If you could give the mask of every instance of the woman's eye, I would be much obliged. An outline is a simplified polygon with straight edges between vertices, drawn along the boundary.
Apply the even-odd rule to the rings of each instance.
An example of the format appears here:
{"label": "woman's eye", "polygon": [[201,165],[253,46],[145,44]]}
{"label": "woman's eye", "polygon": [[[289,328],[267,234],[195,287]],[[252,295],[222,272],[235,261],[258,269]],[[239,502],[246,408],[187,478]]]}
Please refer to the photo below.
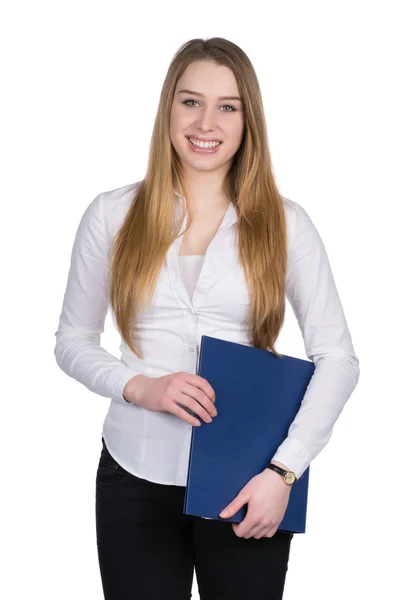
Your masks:
{"label": "woman's eye", "polygon": [[[221,108],[227,108],[231,109],[227,111],[222,111],[225,112],[232,112],[236,110],[233,106],[229,105],[225,105]],[[183,101],[183,104],[189,106],[193,106],[188,103],[192,102],[196,102],[197,104],[197,101],[190,99],[191,100],[187,100]]]}

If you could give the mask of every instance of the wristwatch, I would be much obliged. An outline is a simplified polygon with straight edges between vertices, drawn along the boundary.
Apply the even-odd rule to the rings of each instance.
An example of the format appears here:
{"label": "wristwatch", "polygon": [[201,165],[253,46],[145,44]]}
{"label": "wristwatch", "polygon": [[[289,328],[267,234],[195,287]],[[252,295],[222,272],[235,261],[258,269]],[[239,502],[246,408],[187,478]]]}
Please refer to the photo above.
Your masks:
{"label": "wristwatch", "polygon": [[277,472],[283,479],[286,484],[291,486],[295,483],[297,479],[295,474],[293,471],[289,471],[278,466],[278,465],[271,463],[269,463],[266,467],[270,469]]}

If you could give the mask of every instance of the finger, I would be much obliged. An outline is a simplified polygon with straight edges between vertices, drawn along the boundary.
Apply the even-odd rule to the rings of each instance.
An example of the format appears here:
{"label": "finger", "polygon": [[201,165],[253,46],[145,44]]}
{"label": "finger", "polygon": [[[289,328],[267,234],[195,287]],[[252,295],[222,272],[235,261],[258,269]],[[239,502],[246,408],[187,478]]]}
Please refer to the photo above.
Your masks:
{"label": "finger", "polygon": [[197,407],[200,411],[202,407],[210,416],[216,416],[217,411],[214,404],[206,395],[202,390],[185,382],[179,390],[180,392],[192,400],[188,400],[188,406],[197,413]]}
{"label": "finger", "polygon": [[249,539],[257,530],[261,529],[261,523],[256,524],[249,519],[245,518],[243,521],[238,524],[233,524],[235,525],[234,530],[237,536],[245,539]]}
{"label": "finger", "polygon": [[193,415],[193,417],[200,417],[204,421],[208,422],[208,423],[212,421],[212,417],[204,407],[197,401],[193,399],[188,395],[186,395],[180,391],[179,391],[174,394],[174,401],[184,406],[186,411]]}
{"label": "finger", "polygon": [[186,382],[200,388],[207,396],[212,402],[215,402],[215,392],[214,390],[207,380],[200,376],[195,374],[186,373],[185,375],[188,376],[185,379]]}
{"label": "finger", "polygon": [[234,532],[237,537],[243,537],[244,528],[242,527],[243,523],[243,521],[239,523],[232,523],[232,528]]}
{"label": "finger", "polygon": [[273,528],[272,528],[267,532],[266,537],[273,537],[278,531],[278,526],[277,526]]}
{"label": "finger", "polygon": [[266,536],[269,530],[270,529],[266,526],[261,526],[261,524],[259,524],[249,531],[249,533],[245,536],[243,537],[250,538],[252,537],[256,539],[261,539],[261,538]]}
{"label": "finger", "polygon": [[168,412],[169,412],[180,418],[190,424],[194,426],[201,426],[201,422],[193,416],[188,413],[186,409],[179,405],[175,402],[171,402],[167,408]]}
{"label": "finger", "polygon": [[223,518],[228,518],[235,514],[244,505],[249,502],[251,496],[250,492],[241,492],[231,503],[226,506],[226,508],[219,513],[219,516]]}

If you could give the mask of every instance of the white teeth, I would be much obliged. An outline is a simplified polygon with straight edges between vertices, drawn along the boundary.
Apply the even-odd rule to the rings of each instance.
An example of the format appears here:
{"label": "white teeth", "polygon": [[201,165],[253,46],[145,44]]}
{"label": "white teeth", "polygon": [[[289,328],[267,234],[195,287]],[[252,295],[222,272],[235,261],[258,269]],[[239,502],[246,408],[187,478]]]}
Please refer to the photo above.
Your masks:
{"label": "white teeth", "polygon": [[204,142],[198,141],[194,139],[189,137],[188,139],[190,140],[193,145],[203,148],[214,148],[218,146],[221,142]]}

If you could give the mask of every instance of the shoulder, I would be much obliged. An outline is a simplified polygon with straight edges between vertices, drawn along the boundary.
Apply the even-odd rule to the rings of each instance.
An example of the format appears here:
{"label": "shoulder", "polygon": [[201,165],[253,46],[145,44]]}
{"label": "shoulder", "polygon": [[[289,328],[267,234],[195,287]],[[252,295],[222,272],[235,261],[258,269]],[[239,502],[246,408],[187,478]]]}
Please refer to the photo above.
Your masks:
{"label": "shoulder", "polygon": [[136,182],[116,189],[99,193],[94,199],[89,202],[82,215],[77,229],[74,244],[74,252],[80,252],[91,255],[102,256],[103,252],[110,244],[114,236],[122,222],[134,197],[134,194],[140,182]]}
{"label": "shoulder", "polygon": [[136,190],[141,182],[137,182],[111,190],[100,192],[86,207],[79,224],[76,236],[76,248],[83,248],[85,252],[92,250],[93,246],[102,248],[109,245],[121,225],[133,199]]}
{"label": "shoulder", "polygon": [[123,220],[130,206],[136,192],[141,182],[140,181],[107,191],[101,193],[104,217],[107,223],[111,228],[118,223]]}
{"label": "shoulder", "polygon": [[323,249],[324,244],[318,230],[308,212],[303,206],[294,200],[282,196],[287,228],[287,244],[289,253],[301,254],[316,249]]}
{"label": "shoulder", "polygon": [[96,209],[100,217],[107,236],[110,241],[113,238],[122,224],[136,193],[141,181],[140,181],[111,190],[101,192],[92,202],[91,205],[96,205]]}
{"label": "shoulder", "polygon": [[305,208],[295,200],[282,196],[285,215],[286,215],[287,227],[291,234],[297,233],[297,230],[307,229],[311,230],[315,229],[314,223]]}
{"label": "shoulder", "polygon": [[286,197],[282,196],[285,213],[286,216],[287,226],[290,230],[290,233],[294,231],[296,227],[301,225],[305,226],[308,222],[312,222],[305,208],[301,204]]}
{"label": "shoulder", "polygon": [[283,204],[286,221],[288,244],[289,247],[292,247],[297,233],[299,214],[303,209],[301,205],[295,201],[282,195]]}
{"label": "shoulder", "polygon": [[282,197],[286,220],[288,243],[289,250],[293,251],[304,245],[307,246],[318,246],[323,244],[319,232],[312,219],[305,208],[299,203],[283,196]]}

